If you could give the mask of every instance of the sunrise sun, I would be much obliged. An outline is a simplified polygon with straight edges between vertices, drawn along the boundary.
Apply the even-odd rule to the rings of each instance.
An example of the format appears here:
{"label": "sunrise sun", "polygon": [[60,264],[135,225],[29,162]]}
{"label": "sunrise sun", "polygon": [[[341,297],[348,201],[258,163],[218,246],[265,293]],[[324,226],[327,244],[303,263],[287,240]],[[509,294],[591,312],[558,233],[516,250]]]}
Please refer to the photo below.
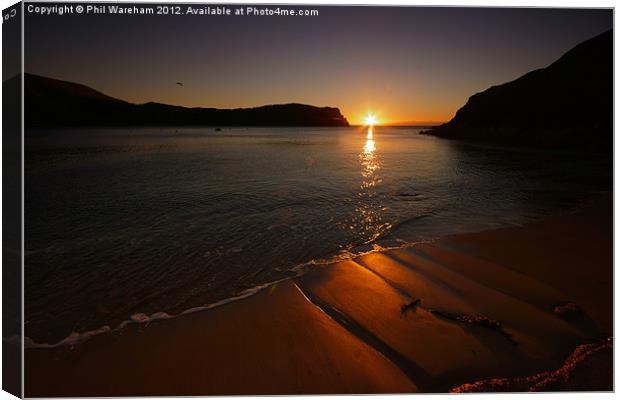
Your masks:
{"label": "sunrise sun", "polygon": [[377,120],[376,116],[372,114],[368,114],[364,119],[365,125],[372,126],[374,126],[376,123],[377,125]]}

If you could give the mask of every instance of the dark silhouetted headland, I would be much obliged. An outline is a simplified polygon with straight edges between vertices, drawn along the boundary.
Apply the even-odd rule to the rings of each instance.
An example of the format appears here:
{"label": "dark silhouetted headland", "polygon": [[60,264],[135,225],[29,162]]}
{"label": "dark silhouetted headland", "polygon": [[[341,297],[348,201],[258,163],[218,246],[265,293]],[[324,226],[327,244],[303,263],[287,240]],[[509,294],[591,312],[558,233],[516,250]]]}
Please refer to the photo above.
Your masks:
{"label": "dark silhouetted headland", "polygon": [[548,148],[577,148],[593,151],[611,151],[613,132],[613,32],[609,30],[576,46],[548,67],[532,71],[513,81],[487,89],[470,97],[466,104],[457,111],[453,119],[424,133],[441,137]]}
{"label": "dark silhouetted headland", "polygon": [[[301,104],[266,105],[254,108],[225,109],[207,108],[190,108],[156,103],[134,104],[108,96],[84,85],[25,73],[25,121],[27,127],[70,126],[92,126],[135,125],[151,126],[178,125],[235,126],[349,126],[348,122],[338,108],[313,106]],[[19,75],[4,83],[4,90],[19,90]]]}

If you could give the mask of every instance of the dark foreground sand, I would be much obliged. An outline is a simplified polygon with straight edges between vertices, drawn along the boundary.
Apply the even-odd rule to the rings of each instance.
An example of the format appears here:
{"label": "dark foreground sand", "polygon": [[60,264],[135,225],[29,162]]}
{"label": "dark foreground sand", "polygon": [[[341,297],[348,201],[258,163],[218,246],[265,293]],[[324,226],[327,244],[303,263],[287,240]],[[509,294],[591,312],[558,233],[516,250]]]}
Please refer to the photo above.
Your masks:
{"label": "dark foreground sand", "polygon": [[572,215],[557,216],[528,226],[456,236],[404,249],[379,252],[317,268],[303,277],[277,284],[252,297],[210,310],[172,319],[131,325],[119,332],[99,335],[73,348],[26,349],[26,396],[92,396],[341,393],[433,392],[491,390],[612,390],[612,321],[613,317],[612,200],[606,196]]}

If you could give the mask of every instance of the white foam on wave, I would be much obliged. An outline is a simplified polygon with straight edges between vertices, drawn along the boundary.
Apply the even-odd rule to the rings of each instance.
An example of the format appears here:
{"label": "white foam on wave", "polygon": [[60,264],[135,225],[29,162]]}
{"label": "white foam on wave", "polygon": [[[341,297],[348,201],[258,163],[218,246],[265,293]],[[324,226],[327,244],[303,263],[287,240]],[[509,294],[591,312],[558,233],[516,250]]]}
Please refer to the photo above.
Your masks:
{"label": "white foam on wave", "polygon": [[[330,258],[313,260],[303,263],[289,269],[294,275],[255,286],[240,292],[234,296],[211,303],[187,309],[177,314],[171,314],[164,312],[156,312],[149,315],[142,313],[134,313],[128,319],[123,321],[115,328],[105,325],[96,329],[83,332],[71,332],[68,336],[56,343],[39,343],[28,337],[24,337],[24,344],[25,349],[42,348],[55,348],[65,346],[73,347],[86,341],[97,335],[116,332],[132,324],[148,324],[154,321],[172,319],[182,316],[208,310],[250,297],[267,288],[281,282],[301,276],[310,271],[312,267],[329,265],[338,262],[354,259],[368,254],[408,248],[428,241],[414,242],[408,242],[402,241],[402,244],[397,246],[383,247],[374,243],[371,250],[355,253],[345,250]],[[21,343],[21,338],[17,335],[7,338],[3,338],[3,341],[17,345]]]}
{"label": "white foam on wave", "polygon": [[[55,348],[65,346],[73,347],[86,341],[95,336],[106,333],[116,332],[132,324],[147,324],[154,321],[170,319],[207,310],[249,297],[268,287],[280,282],[290,279],[290,276],[282,279],[259,285],[243,291],[234,296],[212,303],[187,309],[177,314],[171,314],[164,312],[158,312],[148,315],[144,313],[133,313],[130,318],[119,323],[117,327],[113,329],[108,325],[93,330],[82,332],[72,332],[65,338],[56,343],[39,343],[28,337],[24,337],[24,346],[26,349],[39,348]],[[3,339],[7,342],[14,344],[19,345],[21,341],[19,335]]]}

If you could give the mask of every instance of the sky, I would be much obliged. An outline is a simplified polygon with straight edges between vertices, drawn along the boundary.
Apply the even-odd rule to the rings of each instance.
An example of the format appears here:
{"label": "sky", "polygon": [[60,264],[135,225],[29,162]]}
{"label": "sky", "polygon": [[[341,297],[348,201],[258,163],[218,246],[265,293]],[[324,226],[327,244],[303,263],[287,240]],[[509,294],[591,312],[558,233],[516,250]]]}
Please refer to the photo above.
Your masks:
{"label": "sky", "polygon": [[494,85],[515,79],[531,70],[547,66],[575,45],[613,27],[612,10],[476,8],[289,6],[294,9],[316,9],[319,16],[297,16],[113,15],[71,14],[47,16],[25,13],[25,72],[86,84],[111,96],[135,103],[156,102],[193,107],[234,108],[293,102],[336,107],[354,124],[362,123],[368,113],[375,114],[380,123],[440,122],[449,120],[471,95]]}

